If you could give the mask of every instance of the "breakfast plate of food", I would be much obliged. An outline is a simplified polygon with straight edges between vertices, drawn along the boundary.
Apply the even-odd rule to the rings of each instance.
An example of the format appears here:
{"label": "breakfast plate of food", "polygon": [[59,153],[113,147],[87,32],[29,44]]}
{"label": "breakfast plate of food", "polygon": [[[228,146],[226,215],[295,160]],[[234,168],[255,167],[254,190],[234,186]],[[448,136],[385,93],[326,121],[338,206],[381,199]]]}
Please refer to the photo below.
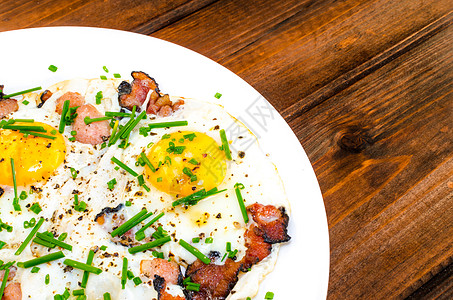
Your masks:
{"label": "breakfast plate of food", "polygon": [[187,49],[159,39],[117,30],[77,27],[53,27],[19,30],[0,33],[2,44],[2,66],[0,70],[0,296],[4,299],[322,299],[326,297],[329,268],[329,249],[327,223],[321,193],[309,160],[292,131],[275,109],[253,88],[231,72],[205,57]]}

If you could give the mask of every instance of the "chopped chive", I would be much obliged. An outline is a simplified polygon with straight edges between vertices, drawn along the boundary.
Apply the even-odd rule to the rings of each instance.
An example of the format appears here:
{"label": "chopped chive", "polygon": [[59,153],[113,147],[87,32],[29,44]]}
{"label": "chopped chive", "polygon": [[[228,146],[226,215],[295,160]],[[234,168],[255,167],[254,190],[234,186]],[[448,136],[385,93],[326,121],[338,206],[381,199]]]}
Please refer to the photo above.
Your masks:
{"label": "chopped chive", "polygon": [[121,78],[121,75],[118,73],[113,73],[114,78]]}
{"label": "chopped chive", "polygon": [[131,113],[119,112],[105,112],[104,116],[105,115],[107,117],[131,117]]}
{"label": "chopped chive", "polygon": [[102,80],[107,80],[107,77],[103,75],[101,75],[100,78]]}
{"label": "chopped chive", "polygon": [[95,267],[84,263],[69,259],[65,259],[63,263],[74,268],[75,268],[99,275],[101,272],[102,274],[102,269],[98,268]]}
{"label": "chopped chive", "polygon": [[45,279],[45,283],[47,286],[50,282],[50,275],[48,274],[46,274]]}
{"label": "chopped chive", "polygon": [[266,291],[265,298],[267,300],[272,300],[274,297],[274,293],[269,291],[267,293]]}
{"label": "chopped chive", "polygon": [[161,258],[164,259],[164,255],[163,252],[153,251],[152,250],[152,255],[157,258]]}
{"label": "chopped chive", "polygon": [[241,211],[241,213],[243,217],[245,223],[247,224],[249,220],[247,212],[243,199],[242,195],[240,190],[245,188],[243,184],[241,183],[237,183],[233,186],[235,187],[235,191],[237,198]]}
{"label": "chopped chive", "polygon": [[198,161],[193,158],[192,159],[188,161],[190,163],[194,165],[198,165],[199,164]]}
{"label": "chopped chive", "polygon": [[215,98],[220,99],[222,95],[223,94],[221,94],[217,92],[214,96]]}
{"label": "chopped chive", "polygon": [[152,172],[156,172],[156,170],[154,166],[152,164],[147,157],[144,152],[141,152],[140,155],[140,157],[143,161],[152,171]]}
{"label": "chopped chive", "polygon": [[71,167],[70,170],[72,178],[75,179],[77,178],[78,172],[75,168]]}
{"label": "chopped chive", "polygon": [[94,122],[98,122],[102,121],[109,120],[112,118],[110,117],[103,117],[95,118],[91,118],[88,116],[87,115],[84,119],[84,123],[87,125],[88,125]]}
{"label": "chopped chive", "polygon": [[170,241],[171,239],[171,237],[169,236],[165,236],[165,237],[158,239],[155,240],[151,242],[143,244],[139,246],[133,247],[128,249],[128,251],[130,254],[134,254],[140,252],[159,246],[160,246]]}
{"label": "chopped chive", "polygon": [[155,180],[158,182],[162,182],[163,178],[161,177],[159,177]]}
{"label": "chopped chive", "polygon": [[135,276],[132,271],[128,270],[127,273],[127,278],[130,280],[132,280]]}
{"label": "chopped chive", "polygon": [[28,105],[30,102],[26,100],[25,100],[21,102],[23,103],[21,104]]}
{"label": "chopped chive", "polygon": [[17,125],[14,124],[10,125],[5,125],[1,128],[6,129],[22,131],[31,131],[43,133],[47,133],[46,132],[45,128],[41,126],[25,125]]}
{"label": "chopped chive", "polygon": [[52,249],[56,247],[56,245],[43,240],[37,237],[36,236],[33,240],[34,243],[41,245],[48,248],[52,248]]}
{"label": "chopped chive", "polygon": [[3,295],[6,285],[10,270],[8,267],[6,270],[5,268],[5,271],[3,275],[3,279],[0,287],[0,299],[4,298],[3,297]]}
{"label": "chopped chive", "polygon": [[122,273],[121,280],[122,289],[125,289],[125,286],[127,282],[127,275],[128,259],[125,257],[123,257]]}
{"label": "chopped chive", "polygon": [[128,201],[125,202],[125,206],[130,207],[132,204],[132,202],[128,200]]}
{"label": "chopped chive", "polygon": [[63,241],[66,239],[68,234],[65,232],[61,234],[58,238],[58,240]]}
{"label": "chopped chive", "polygon": [[231,242],[227,242],[226,245],[226,251],[229,251],[227,252],[231,251]]}
{"label": "chopped chive", "polygon": [[181,204],[186,205],[194,205],[198,203],[201,200],[213,195],[226,191],[226,189],[220,190],[220,191],[216,188],[214,188],[208,191],[204,189],[198,191],[192,194],[174,201],[172,204],[173,208],[174,207]]}
{"label": "chopped chive", "polygon": [[31,273],[38,273],[40,269],[39,267],[34,266],[31,271]]}
{"label": "chopped chive", "polygon": [[107,248],[108,247],[104,245],[100,247],[100,250],[105,251]]}
{"label": "chopped chive", "polygon": [[73,295],[75,296],[84,295],[85,293],[84,289],[79,289],[77,290],[73,290]]}
{"label": "chopped chive", "polygon": [[38,137],[46,138],[48,139],[55,140],[56,138],[55,136],[47,135],[35,132],[23,130],[20,130],[19,132],[25,135],[30,135]]}
{"label": "chopped chive", "polygon": [[57,294],[55,295],[54,296],[54,300],[65,300],[62,295]]}
{"label": "chopped chive", "polygon": [[70,102],[69,100],[65,100],[63,105],[61,117],[59,127],[59,132],[62,133],[64,132],[64,127],[65,129],[66,123],[65,118],[67,113],[69,109]]}
{"label": "chopped chive", "polygon": [[136,286],[142,283],[142,281],[140,277],[135,277],[134,276],[133,281],[135,285]]}
{"label": "chopped chive", "polygon": [[37,237],[52,244],[54,244],[62,248],[67,250],[72,251],[72,246],[64,242],[54,238],[42,233],[37,233],[36,236]]}
{"label": "chopped chive", "polygon": [[33,203],[31,207],[29,209],[36,214],[39,214],[42,210],[42,209],[39,204],[40,203],[35,202],[37,203]]}
{"label": "chopped chive", "polygon": [[149,217],[152,213],[148,214],[146,209],[142,209],[142,210],[127,221],[114,230],[112,231],[111,236],[113,237],[122,235],[141,222],[144,219],[142,219],[145,215]]}
{"label": "chopped chive", "polygon": [[107,182],[108,188],[111,190],[113,190],[115,186],[117,183],[116,178],[113,178],[113,179]]}
{"label": "chopped chive", "polygon": [[28,89],[18,92],[6,95],[3,96],[3,99],[6,99],[20,95],[35,91],[42,89],[40,86],[39,87],[35,87],[35,88]]}
{"label": "chopped chive", "polygon": [[7,243],[3,241],[0,241],[0,251],[6,244],[7,246]]}
{"label": "chopped chive", "polygon": [[28,123],[34,123],[34,119],[14,119],[10,120],[14,122],[11,123],[13,124],[17,122]]}
{"label": "chopped chive", "polygon": [[23,262],[19,262],[18,261],[17,266],[23,268],[28,268],[45,263],[59,259],[65,257],[65,256],[62,251],[58,251],[60,252],[56,252],[43,256]]}
{"label": "chopped chive", "polygon": [[111,298],[110,293],[107,292],[103,294],[103,299],[106,300],[111,300]]}
{"label": "chopped chive", "polygon": [[188,282],[186,286],[186,290],[195,291],[199,291],[200,289],[200,284],[191,282]]}
{"label": "chopped chive", "polygon": [[139,241],[144,239],[145,238],[144,231],[148,228],[159,219],[164,215],[164,212],[161,212],[160,214],[156,216],[150,221],[146,224],[139,230],[136,232],[135,237]]}
{"label": "chopped chive", "polygon": [[116,137],[115,135],[118,129],[119,125],[119,120],[116,120],[112,131],[111,137],[109,141],[108,146],[110,146],[114,144],[116,142],[115,137]]}
{"label": "chopped chive", "polygon": [[206,244],[213,243],[213,238],[211,237],[209,237],[205,239],[205,242]]}
{"label": "chopped chive", "polygon": [[[88,279],[89,277],[89,273],[91,272],[85,271],[84,271],[81,283],[81,287],[84,288],[86,288]],[[86,264],[91,266],[92,263],[94,258],[94,254],[95,254],[93,250],[90,250],[88,254],[87,260]]]}
{"label": "chopped chive", "polygon": [[26,191],[22,191],[19,197],[21,200],[25,200],[28,196]]}
{"label": "chopped chive", "polygon": [[15,211],[21,211],[21,209],[18,203],[17,185],[16,178],[16,174],[15,170],[14,159],[12,158],[10,158],[11,169],[12,173],[14,190],[14,195],[13,206]]}
{"label": "chopped chive", "polygon": [[50,65],[48,68],[48,70],[53,71],[51,72],[56,72],[58,68],[54,65]]}
{"label": "chopped chive", "polygon": [[103,99],[103,95],[102,91],[98,91],[96,95],[95,94],[96,103],[97,105],[101,104],[101,100]]}
{"label": "chopped chive", "polygon": [[185,121],[173,121],[171,122],[166,122],[152,123],[147,126],[151,129],[156,128],[179,127],[180,126],[187,126],[189,122]]}
{"label": "chopped chive", "polygon": [[108,68],[105,66],[103,66],[103,70],[107,73],[109,72]]}
{"label": "chopped chive", "polygon": [[199,237],[194,237],[196,238],[192,238],[192,243],[199,243],[200,239]]}
{"label": "chopped chive", "polygon": [[211,260],[197,249],[182,239],[180,239],[179,242],[180,245],[192,254],[203,262],[203,263],[208,264],[212,261]]}
{"label": "chopped chive", "polygon": [[122,162],[115,157],[114,156],[111,158],[111,162],[112,161],[129,173],[135,177],[139,176],[138,175],[136,172],[127,166]]}
{"label": "chopped chive", "polygon": [[77,131],[74,130],[70,132],[71,136],[76,136],[77,135]]}
{"label": "chopped chive", "polygon": [[184,138],[190,140],[188,141],[193,141],[193,140],[196,136],[196,134],[195,133],[191,133],[189,134],[183,135]]}
{"label": "chopped chive", "polygon": [[128,137],[130,133],[138,124],[146,115],[146,111],[145,110],[141,112],[137,117],[130,125],[127,129],[127,130],[124,131],[120,137],[121,138],[123,139]]}
{"label": "chopped chive", "polygon": [[19,248],[17,250],[15,253],[15,255],[20,255],[32,239],[39,229],[43,223],[44,222],[44,218],[41,217],[38,221],[34,228],[31,231]]}
{"label": "chopped chive", "polygon": [[223,129],[220,130],[220,135],[222,143],[223,149],[228,160],[232,160],[231,151],[230,153],[229,144],[226,135],[225,130]]}
{"label": "chopped chive", "polygon": [[169,139],[171,136],[171,134],[165,134],[161,137],[162,141],[164,139]]}

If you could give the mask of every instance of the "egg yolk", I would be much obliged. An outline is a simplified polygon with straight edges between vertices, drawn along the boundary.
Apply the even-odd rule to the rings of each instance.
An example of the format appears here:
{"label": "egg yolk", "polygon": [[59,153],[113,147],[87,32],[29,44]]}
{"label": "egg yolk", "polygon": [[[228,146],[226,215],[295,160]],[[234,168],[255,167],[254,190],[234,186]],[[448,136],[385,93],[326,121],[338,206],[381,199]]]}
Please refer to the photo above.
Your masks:
{"label": "egg yolk", "polygon": [[147,156],[151,163],[156,168],[155,172],[148,167],[145,167],[145,174],[150,183],[158,189],[169,194],[182,196],[186,196],[204,188],[207,191],[218,186],[223,180],[226,174],[226,157],[224,151],[219,148],[219,144],[212,138],[205,134],[199,132],[180,131],[164,135],[161,140],[153,146]]}
{"label": "egg yolk", "polygon": [[59,165],[64,161],[66,150],[65,142],[63,136],[54,130],[54,128],[46,124],[36,122],[34,123],[13,123],[17,125],[42,126],[46,131],[41,134],[55,137],[55,139],[51,139],[29,135],[26,137],[21,132],[5,129],[0,129],[0,185],[6,185],[13,186],[13,178],[11,164],[11,157],[14,161],[16,182],[17,186],[24,186],[48,179]]}

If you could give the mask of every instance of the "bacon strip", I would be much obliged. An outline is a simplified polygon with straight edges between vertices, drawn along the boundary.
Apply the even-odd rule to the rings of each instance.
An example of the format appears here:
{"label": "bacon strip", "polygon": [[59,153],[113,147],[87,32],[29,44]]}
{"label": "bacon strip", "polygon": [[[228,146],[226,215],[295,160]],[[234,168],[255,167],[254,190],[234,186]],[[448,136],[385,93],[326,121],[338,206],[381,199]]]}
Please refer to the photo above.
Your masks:
{"label": "bacon strip", "polygon": [[87,116],[91,118],[99,118],[104,116],[91,104],[84,104],[77,109],[77,116],[74,121],[73,128],[77,133],[76,138],[77,141],[86,144],[90,144],[95,145],[100,144],[107,140],[110,135],[110,129],[109,122],[105,120],[104,121],[94,122],[90,124],[85,124],[84,120]]}
{"label": "bacon strip", "polygon": [[287,229],[289,218],[285,211],[285,207],[276,208],[275,206],[269,205],[265,206],[261,204],[256,203],[247,207],[247,211],[252,215],[253,219],[257,224],[261,232],[260,236],[261,235],[264,239],[264,241],[271,244],[285,242],[289,241],[291,239],[287,233]]}
{"label": "bacon strip", "polygon": [[214,263],[216,257],[211,257],[211,262],[208,266],[198,259],[193,264],[189,265],[186,271],[186,277],[191,277],[192,282],[200,283],[200,291],[187,291],[189,299],[198,300],[203,300],[207,299],[218,300],[225,299],[238,281],[238,275],[240,271],[247,272],[252,265],[256,264],[268,256],[271,252],[272,248],[272,244],[289,241],[290,237],[287,233],[288,222],[289,218],[283,207],[277,208],[271,205],[266,206],[256,203],[247,207],[247,211],[251,214],[254,222],[251,222],[245,233],[245,237],[247,250],[241,261],[237,262],[228,258],[223,265],[218,265]]}
{"label": "bacon strip", "polygon": [[200,292],[193,291],[189,291],[190,299],[194,300],[215,299],[225,299],[238,281],[238,274],[242,267],[242,263],[233,261],[232,259],[228,258],[223,265],[218,265],[213,262],[213,258],[211,257],[212,262],[208,265],[197,259],[193,264],[189,265],[186,271],[186,277],[191,277],[191,281],[200,284]]}
{"label": "bacon strip", "polygon": [[132,85],[126,81],[121,82],[118,88],[118,98],[121,106],[131,110],[136,106],[138,111],[145,101],[148,94],[151,91],[150,99],[146,109],[147,114],[154,114],[163,117],[168,116],[178,109],[185,101],[180,100],[173,104],[168,94],[161,95],[159,91],[158,85],[154,79],[144,72],[139,71],[135,71],[131,74],[133,78]]}
{"label": "bacon strip", "polygon": [[118,86],[119,92],[119,96],[118,96],[120,105],[132,111],[134,104],[139,109],[146,99],[147,95],[150,90],[153,90],[151,97],[158,98],[159,96],[159,91],[158,86],[155,80],[147,74],[143,72],[139,71],[135,71],[131,73],[133,79],[132,84],[124,81]]}
{"label": "bacon strip", "polygon": [[17,101],[13,99],[0,99],[0,119],[8,115],[13,112],[17,111],[19,108]]}

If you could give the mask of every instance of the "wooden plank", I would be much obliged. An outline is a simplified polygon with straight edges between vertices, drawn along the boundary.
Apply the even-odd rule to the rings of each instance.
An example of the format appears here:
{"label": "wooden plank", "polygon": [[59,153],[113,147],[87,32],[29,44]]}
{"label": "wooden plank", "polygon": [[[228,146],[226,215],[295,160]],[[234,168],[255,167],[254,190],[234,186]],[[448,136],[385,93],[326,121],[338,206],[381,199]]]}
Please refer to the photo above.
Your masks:
{"label": "wooden plank", "polygon": [[49,0],[37,1],[29,1],[23,0],[19,1],[3,0],[0,6],[0,31],[13,30],[13,29],[48,26],[86,26],[101,27],[125,30],[131,30],[135,28],[142,28],[147,29],[151,28],[155,30],[177,20],[210,3],[215,0],[181,0],[167,1],[163,0],[149,1],[121,0],[111,0],[107,1],[97,0],[63,0],[55,1]]}
{"label": "wooden plank", "polygon": [[450,52],[453,41],[453,26],[441,26],[436,35],[403,54],[334,96],[306,111],[291,121],[290,125],[302,143],[313,165],[323,192],[329,222],[331,249],[331,274],[329,286],[329,299],[344,299],[371,298],[382,299],[406,297],[452,262],[453,246],[450,241],[453,234],[453,138],[451,131],[453,108],[453,57]]}
{"label": "wooden plank", "polygon": [[171,41],[194,50],[209,57],[225,66],[246,80],[267,98],[278,110],[282,110],[317,90],[342,74],[360,65],[449,12],[453,7],[452,1],[447,0],[409,1],[387,0],[361,1],[357,0],[345,1],[326,0],[322,1],[274,1],[270,0],[248,1],[232,0],[234,1],[219,1],[214,4],[154,33],[153,36]]}

